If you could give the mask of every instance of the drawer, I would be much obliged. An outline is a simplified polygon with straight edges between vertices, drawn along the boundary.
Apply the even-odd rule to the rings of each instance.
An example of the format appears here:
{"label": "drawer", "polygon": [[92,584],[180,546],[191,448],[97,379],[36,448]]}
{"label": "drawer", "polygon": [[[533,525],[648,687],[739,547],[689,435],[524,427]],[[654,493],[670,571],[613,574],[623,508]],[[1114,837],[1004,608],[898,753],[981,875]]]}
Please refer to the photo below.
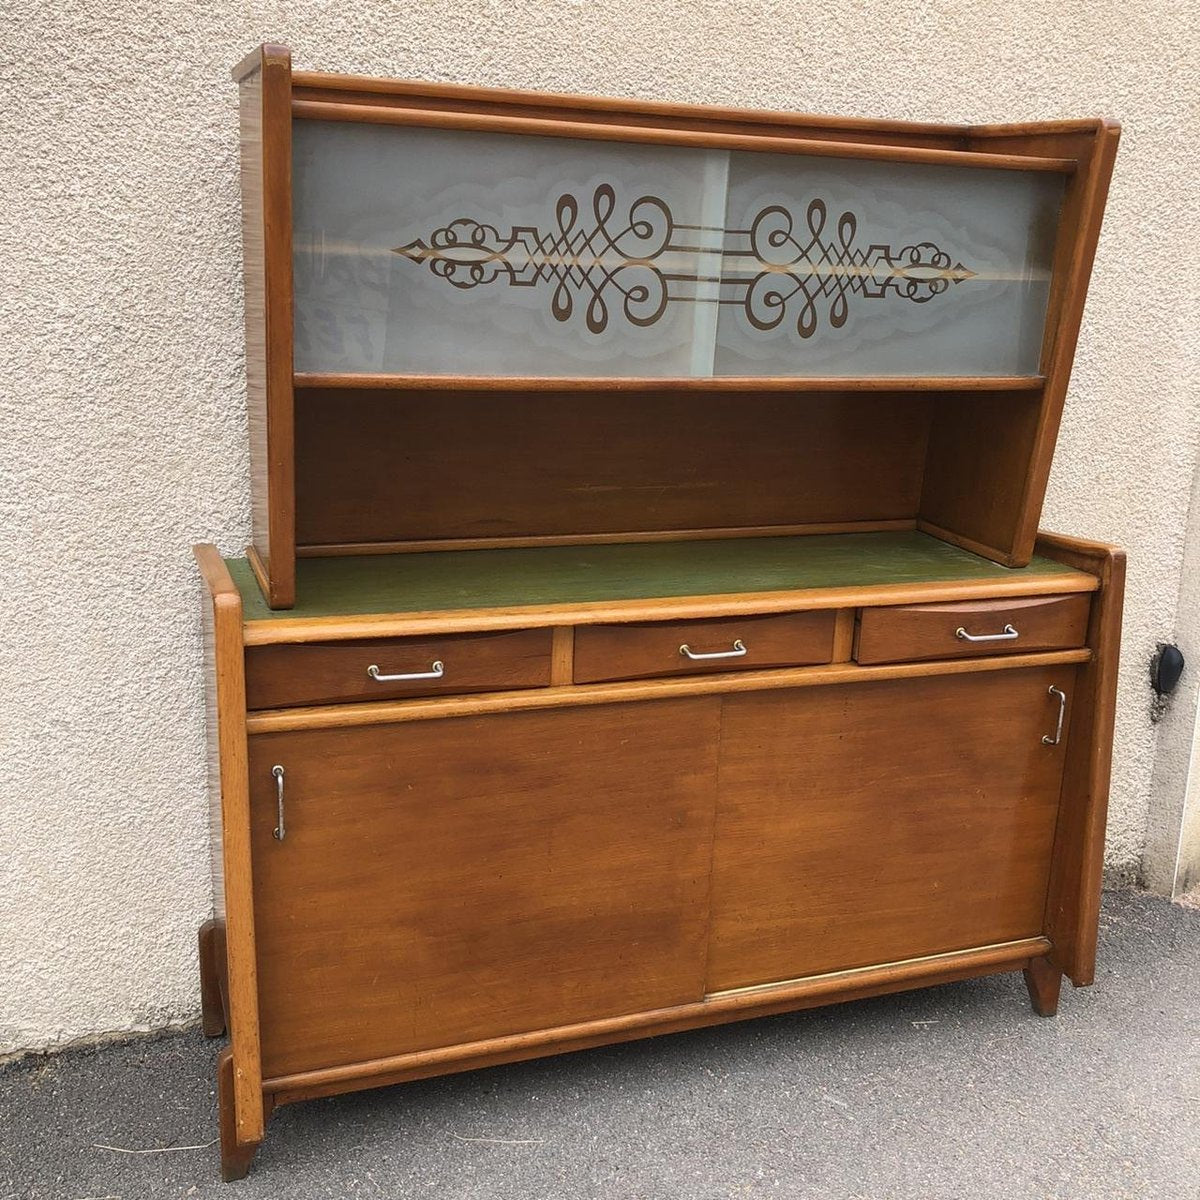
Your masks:
{"label": "drawer", "polygon": [[[249,647],[246,652],[247,707],[253,709],[390,699],[412,696],[504,690],[545,686],[550,682],[552,632],[549,628],[506,632]],[[387,676],[412,676],[390,680]]]}
{"label": "drawer", "polygon": [[677,622],[653,622],[615,626],[578,627],[575,636],[574,682],[582,683],[828,663],[832,657],[835,612],[818,612]]}
{"label": "drawer", "polygon": [[1089,593],[1067,595],[871,608],[861,610],[856,637],[855,660],[861,664],[987,656],[1073,648],[1085,645],[1090,606]]}

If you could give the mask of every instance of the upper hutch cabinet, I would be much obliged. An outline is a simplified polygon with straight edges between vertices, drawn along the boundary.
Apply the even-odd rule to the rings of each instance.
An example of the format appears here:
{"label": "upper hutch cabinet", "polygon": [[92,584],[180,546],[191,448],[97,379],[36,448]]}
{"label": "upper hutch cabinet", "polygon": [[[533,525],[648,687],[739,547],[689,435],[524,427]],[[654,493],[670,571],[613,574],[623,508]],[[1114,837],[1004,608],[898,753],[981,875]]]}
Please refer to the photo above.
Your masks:
{"label": "upper hutch cabinet", "polygon": [[264,46],[240,66],[248,367],[255,491],[252,563],[272,608],[295,604],[297,557],[585,542],[918,530],[1012,567],[1030,562],[1118,131],[1101,120],[984,127],[869,122],[293,73],[287,50]]}

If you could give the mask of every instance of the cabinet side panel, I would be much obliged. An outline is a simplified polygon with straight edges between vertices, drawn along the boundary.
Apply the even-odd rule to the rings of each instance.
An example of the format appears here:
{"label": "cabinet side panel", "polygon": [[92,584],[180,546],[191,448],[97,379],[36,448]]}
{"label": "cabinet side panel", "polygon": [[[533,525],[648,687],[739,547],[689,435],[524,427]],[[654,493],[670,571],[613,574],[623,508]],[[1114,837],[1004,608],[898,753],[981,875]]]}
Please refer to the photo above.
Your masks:
{"label": "cabinet side panel", "polygon": [[935,402],[920,505],[920,522],[926,528],[996,561],[1013,566],[1015,539],[1021,521],[1024,487],[1038,431],[1042,401],[1041,391],[938,396]]}
{"label": "cabinet side panel", "polygon": [[193,550],[209,594],[206,603],[211,618],[213,667],[210,693],[217,744],[209,765],[217,766],[227,974],[236,1138],[246,1144],[262,1139],[264,1117],[261,1069],[247,781],[247,750],[242,599],[215,547],[203,544]]}
{"label": "cabinet side panel", "polygon": [[268,599],[272,607],[290,607],[294,600],[294,449],[292,397],[290,62],[286,55],[265,50],[261,69],[249,73],[239,85],[247,400],[251,472],[253,553],[267,579]]}
{"label": "cabinet side panel", "polygon": [[248,75],[239,86],[240,155],[242,204],[243,276],[245,328],[245,361],[251,476],[252,522],[252,543],[264,565],[270,564],[268,504],[266,381],[266,336],[263,202],[262,73],[260,68]]}
{"label": "cabinet side panel", "polygon": [[1045,534],[1038,539],[1036,552],[1099,575],[1102,587],[1094,599],[1087,641],[1093,652],[1093,660],[1080,668],[1046,914],[1046,934],[1054,944],[1052,959],[1076,986],[1086,986],[1094,980],[1102,882],[1125,574],[1125,552],[1101,545]]}
{"label": "cabinet side panel", "polygon": [[1035,444],[1025,482],[1020,525],[1016,535],[1015,565],[1026,565],[1033,551],[1083,317],[1085,303],[1120,135],[1120,127],[1112,122],[1099,123],[1088,163],[1071,181],[1064,206],[1064,232],[1055,263],[1055,283],[1051,292],[1051,308],[1043,354],[1043,368],[1046,385]]}

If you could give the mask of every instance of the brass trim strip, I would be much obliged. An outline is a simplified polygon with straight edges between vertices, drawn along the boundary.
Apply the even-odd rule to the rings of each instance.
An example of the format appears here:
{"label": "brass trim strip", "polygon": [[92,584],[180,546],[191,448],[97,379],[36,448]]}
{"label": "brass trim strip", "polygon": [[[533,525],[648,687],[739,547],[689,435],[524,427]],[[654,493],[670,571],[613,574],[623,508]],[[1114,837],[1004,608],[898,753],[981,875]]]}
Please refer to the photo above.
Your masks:
{"label": "brass trim strip", "polygon": [[709,1001],[730,997],[760,994],[766,997],[776,991],[828,980],[843,980],[848,981],[884,970],[926,964],[935,964],[960,958],[963,954],[1010,950],[1026,953],[1033,957],[1043,953],[1050,945],[1044,938],[1036,937],[987,944],[966,950],[957,949],[909,959],[826,972],[815,975],[796,977],[764,984],[756,984],[706,993],[705,999]]}

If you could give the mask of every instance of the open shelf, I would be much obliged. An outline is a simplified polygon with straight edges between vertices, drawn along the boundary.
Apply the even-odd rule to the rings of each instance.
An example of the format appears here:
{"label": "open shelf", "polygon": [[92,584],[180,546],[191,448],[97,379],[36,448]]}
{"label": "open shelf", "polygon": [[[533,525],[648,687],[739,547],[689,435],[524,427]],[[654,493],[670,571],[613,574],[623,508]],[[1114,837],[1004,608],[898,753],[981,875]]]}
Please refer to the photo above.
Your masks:
{"label": "open shelf", "polygon": [[242,597],[246,622],[269,622],[374,614],[417,614],[616,603],[692,597],[739,596],[752,608],[757,595],[876,588],[885,596],[889,589],[934,584],[978,584],[990,590],[1029,586],[1029,590],[1089,591],[1095,579],[1049,559],[1035,557],[1029,566],[1015,571],[915,530],[848,534],[478,550],[300,559],[297,565],[298,599],[293,610],[272,610],[266,606],[245,558],[227,560]]}
{"label": "open shelf", "polygon": [[815,392],[842,391],[900,392],[917,391],[1030,391],[1040,389],[1046,381],[1042,375],[1020,376],[991,376],[787,377],[731,376],[717,377],[527,377],[353,373],[295,373],[294,387],[309,389],[530,391],[683,391],[706,392],[775,391]]}

